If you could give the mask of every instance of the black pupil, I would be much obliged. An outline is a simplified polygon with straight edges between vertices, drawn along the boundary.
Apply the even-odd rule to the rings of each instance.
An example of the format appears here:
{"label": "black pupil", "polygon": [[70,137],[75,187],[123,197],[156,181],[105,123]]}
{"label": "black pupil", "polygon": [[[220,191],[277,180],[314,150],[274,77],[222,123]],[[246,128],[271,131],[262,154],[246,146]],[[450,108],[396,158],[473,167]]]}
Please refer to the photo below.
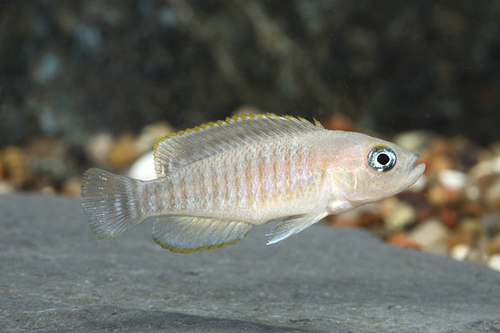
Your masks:
{"label": "black pupil", "polygon": [[388,155],[382,153],[377,156],[377,162],[382,165],[387,165],[385,164],[389,163],[390,159]]}

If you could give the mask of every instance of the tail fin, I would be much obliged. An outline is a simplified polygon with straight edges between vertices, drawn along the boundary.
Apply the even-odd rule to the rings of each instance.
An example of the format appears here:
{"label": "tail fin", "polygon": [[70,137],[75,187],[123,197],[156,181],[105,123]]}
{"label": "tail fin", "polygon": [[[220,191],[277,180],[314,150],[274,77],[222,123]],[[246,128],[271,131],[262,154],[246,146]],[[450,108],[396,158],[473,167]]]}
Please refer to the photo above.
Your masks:
{"label": "tail fin", "polygon": [[83,183],[81,191],[83,208],[90,221],[90,226],[99,239],[106,240],[111,240],[116,238],[129,229],[141,223],[144,219],[141,215],[138,199],[136,195],[136,188],[140,185],[141,181],[118,175],[99,169],[94,168],[86,171],[83,176]]}

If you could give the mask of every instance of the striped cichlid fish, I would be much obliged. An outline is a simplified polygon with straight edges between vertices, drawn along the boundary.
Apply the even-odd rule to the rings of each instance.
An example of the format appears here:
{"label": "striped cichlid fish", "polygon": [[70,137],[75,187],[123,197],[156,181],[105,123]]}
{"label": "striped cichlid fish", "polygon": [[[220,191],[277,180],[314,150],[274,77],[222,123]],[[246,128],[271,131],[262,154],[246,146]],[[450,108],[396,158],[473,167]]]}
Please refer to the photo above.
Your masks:
{"label": "striped cichlid fish", "polygon": [[83,173],[82,204],[92,229],[99,239],[111,240],[151,217],[156,217],[153,228],[153,238],[161,246],[174,252],[186,253],[220,247],[238,242],[252,227],[272,221],[279,222],[270,235],[269,244],[273,244],[301,231],[328,215],[337,214],[398,193],[417,181],[426,168],[424,164],[416,165],[419,155],[389,142],[358,133],[324,129],[319,122],[312,123],[302,118],[268,114],[235,117],[179,132],[163,138],[156,143],[154,154],[157,180],[141,181],[93,168]]}

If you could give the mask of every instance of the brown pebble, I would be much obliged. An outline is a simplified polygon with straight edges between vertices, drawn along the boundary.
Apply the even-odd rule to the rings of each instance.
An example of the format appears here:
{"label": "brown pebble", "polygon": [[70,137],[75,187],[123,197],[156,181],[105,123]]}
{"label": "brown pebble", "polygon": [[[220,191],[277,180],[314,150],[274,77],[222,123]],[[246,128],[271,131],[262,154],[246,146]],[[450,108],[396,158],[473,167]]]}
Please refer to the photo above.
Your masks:
{"label": "brown pebble", "polygon": [[51,180],[50,180],[46,177],[38,177],[34,179],[32,183],[30,183],[30,187],[29,189],[30,191],[46,193],[55,193],[56,191],[53,184]]}
{"label": "brown pebble", "polygon": [[448,192],[442,185],[438,184],[435,184],[429,188],[427,192],[427,195],[428,201],[431,205],[436,206],[443,206],[449,203]]}
{"label": "brown pebble", "polygon": [[419,223],[428,219],[435,215],[435,208],[428,206],[424,206],[426,207],[420,207],[416,209],[416,216],[415,220]]}
{"label": "brown pebble", "polygon": [[60,189],[60,192],[65,195],[74,196],[80,196],[81,188],[81,178],[77,177],[73,177],[66,180],[65,180]]}
{"label": "brown pebble", "polygon": [[321,122],[323,126],[327,129],[332,130],[353,131],[357,131],[357,129],[352,120],[345,115],[341,113],[336,112],[331,115],[325,120]]}
{"label": "brown pebble", "polygon": [[27,155],[33,158],[38,159],[42,157],[55,157],[59,159],[64,157],[66,153],[66,145],[62,139],[45,137],[43,136],[38,136],[31,139],[26,146]]}
{"label": "brown pebble", "polygon": [[446,195],[449,203],[455,203],[462,198],[463,194],[463,190],[461,190],[445,188],[446,192]]}
{"label": "brown pebble", "polygon": [[416,209],[411,205],[403,201],[395,199],[397,200],[395,202],[390,204],[390,212],[387,206],[383,211],[383,218],[384,224],[388,231],[395,231],[401,229],[406,226],[412,223],[416,220]]}
{"label": "brown pebble", "polygon": [[475,218],[466,218],[461,221],[460,229],[464,232],[470,234],[476,238],[477,238],[481,235],[482,231],[482,229],[481,224],[479,220]]}
{"label": "brown pebble", "polygon": [[364,227],[370,227],[374,225],[381,225],[383,222],[381,215],[373,212],[363,212],[361,215],[360,219],[361,221],[361,225]]}
{"label": "brown pebble", "polygon": [[22,188],[29,180],[31,175],[31,171],[28,166],[27,159],[22,149],[18,147],[13,146],[9,146],[4,148],[1,154],[2,166],[7,180],[17,189]]}
{"label": "brown pebble", "polygon": [[454,164],[450,157],[444,154],[440,154],[438,155],[430,155],[427,160],[426,163],[427,163],[428,171],[439,171],[447,169],[453,169],[454,165]]}
{"label": "brown pebble", "polygon": [[467,201],[461,205],[461,214],[465,216],[480,216],[482,213],[483,209],[481,205],[479,203],[470,201]]}
{"label": "brown pebble", "polygon": [[500,177],[498,177],[490,183],[484,191],[484,202],[488,208],[495,210],[496,210],[500,209]]}
{"label": "brown pebble", "polygon": [[435,253],[443,253],[442,248],[446,248],[447,241],[449,237],[449,230],[443,225],[441,221],[435,218],[431,218],[419,224],[413,229],[409,232],[409,236],[411,240],[420,245],[423,250]]}
{"label": "brown pebble", "polygon": [[466,245],[470,247],[474,246],[475,245],[475,241],[473,237],[472,236],[468,234],[464,234],[463,232],[457,231],[451,235],[448,241],[448,246],[449,248],[453,248],[459,245]]}
{"label": "brown pebble", "polygon": [[139,155],[135,143],[135,137],[131,134],[127,133],[122,135],[115,141],[111,147],[109,154],[108,159],[111,165],[116,168],[123,168],[128,166],[137,159]]}
{"label": "brown pebble", "polygon": [[408,203],[414,207],[416,211],[416,215],[415,219],[417,223],[428,219],[436,214],[436,208],[432,206],[427,202],[426,197],[422,192],[417,192],[405,191],[398,195],[399,198]]}
{"label": "brown pebble", "polygon": [[415,249],[420,249],[420,246],[415,242],[410,239],[406,231],[398,231],[393,233],[387,238],[387,242],[394,245],[402,247],[410,248]]}
{"label": "brown pebble", "polygon": [[500,254],[500,233],[499,233],[492,239],[488,245],[488,253],[489,255]]}
{"label": "brown pebble", "polygon": [[451,143],[449,138],[441,136],[442,137],[436,137],[430,146],[430,151],[432,155],[436,155],[448,154],[451,150]]}
{"label": "brown pebble", "polygon": [[439,211],[439,216],[442,222],[449,228],[455,228],[457,225],[457,214],[455,210],[449,207],[442,207]]}
{"label": "brown pebble", "polygon": [[358,227],[362,227],[362,224],[360,219],[352,218],[345,218],[341,217],[329,216],[327,219],[328,223],[337,227],[353,227],[357,228]]}
{"label": "brown pebble", "polygon": [[459,230],[454,233],[450,238],[448,242],[449,247],[451,248],[459,244],[464,244],[470,246],[471,248],[475,248],[482,233],[482,229],[479,220],[475,218],[468,218],[461,221],[459,228]]}

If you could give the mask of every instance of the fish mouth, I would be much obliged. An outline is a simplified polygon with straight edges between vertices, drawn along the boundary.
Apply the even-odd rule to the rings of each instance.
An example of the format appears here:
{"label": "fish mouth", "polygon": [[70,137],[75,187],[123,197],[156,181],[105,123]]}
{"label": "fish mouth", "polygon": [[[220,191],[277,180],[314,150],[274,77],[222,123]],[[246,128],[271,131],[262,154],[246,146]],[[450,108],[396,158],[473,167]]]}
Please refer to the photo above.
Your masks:
{"label": "fish mouth", "polygon": [[426,165],[422,163],[417,164],[418,160],[420,156],[419,155],[415,153],[409,164],[409,186],[413,185],[420,177],[423,173],[425,171]]}

